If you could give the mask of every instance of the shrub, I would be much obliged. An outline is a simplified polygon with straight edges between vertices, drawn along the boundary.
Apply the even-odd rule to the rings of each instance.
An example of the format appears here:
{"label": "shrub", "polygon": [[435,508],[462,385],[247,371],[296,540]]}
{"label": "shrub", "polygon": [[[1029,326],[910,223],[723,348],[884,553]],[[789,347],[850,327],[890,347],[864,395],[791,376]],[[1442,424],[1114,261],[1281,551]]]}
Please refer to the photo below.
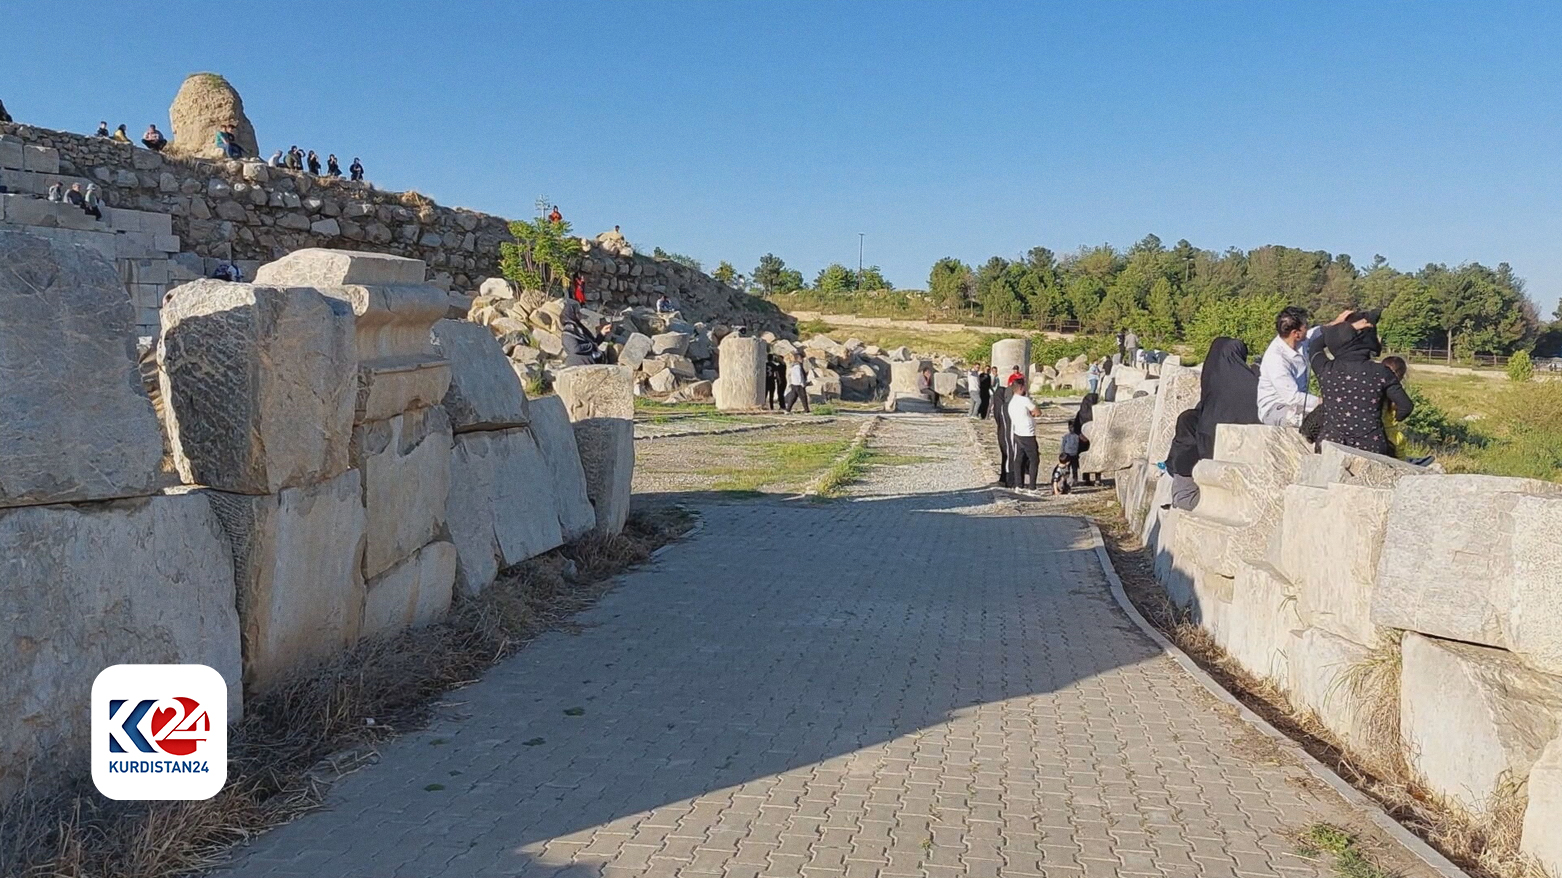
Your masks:
{"label": "shrub", "polygon": [[1510,357],[1506,369],[1509,379],[1515,382],[1528,382],[1532,380],[1534,375],[1534,366],[1529,352],[1521,349]]}

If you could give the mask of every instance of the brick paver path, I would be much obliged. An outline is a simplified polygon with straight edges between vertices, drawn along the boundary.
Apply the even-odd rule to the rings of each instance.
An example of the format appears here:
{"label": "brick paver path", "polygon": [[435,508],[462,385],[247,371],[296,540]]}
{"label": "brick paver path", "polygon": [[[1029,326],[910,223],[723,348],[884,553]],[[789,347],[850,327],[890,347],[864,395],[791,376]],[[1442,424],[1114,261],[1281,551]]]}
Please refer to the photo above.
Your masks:
{"label": "brick paver path", "polygon": [[245,876],[918,876],[1311,875],[1328,873],[1295,853],[1287,834],[1318,820],[1355,821],[1344,803],[1233,718],[1137,631],[1111,600],[1083,523],[1033,502],[1024,514],[996,514],[958,417],[892,417],[880,428],[874,445],[926,459],[875,470],[856,498],[828,503],[751,502],[705,506],[703,531],[630,576],[581,620],[583,631],[547,635],[467,689],[452,694],[452,715],[384,747],[382,761],[339,782],[326,809],[267,835],[241,854],[230,874]]}

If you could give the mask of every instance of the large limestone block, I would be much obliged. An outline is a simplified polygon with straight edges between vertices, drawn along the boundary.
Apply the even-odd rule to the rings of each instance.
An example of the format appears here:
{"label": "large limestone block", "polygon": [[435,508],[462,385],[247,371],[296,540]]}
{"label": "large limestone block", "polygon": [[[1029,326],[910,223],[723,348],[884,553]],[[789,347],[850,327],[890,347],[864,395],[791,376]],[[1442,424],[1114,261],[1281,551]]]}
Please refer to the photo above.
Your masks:
{"label": "large limestone block", "polygon": [[1323,442],[1319,453],[1308,458],[1299,469],[1297,476],[1298,483],[1320,488],[1335,483],[1368,486],[1378,488],[1392,488],[1403,477],[1430,474],[1429,470],[1403,461],[1330,442]]}
{"label": "large limestone block", "polygon": [[689,334],[678,332],[664,332],[651,337],[652,345],[650,352],[654,355],[672,354],[682,356],[687,352],[692,338]]}
{"label": "large limestone block", "polygon": [[90,724],[89,693],[100,669],[118,663],[200,663],[215,668],[228,683],[230,721],[239,719],[242,690],[239,630],[231,557],[216,515],[201,495],[178,495],[0,510],[0,558],[6,559],[4,583],[0,588],[0,758],[0,796],[15,792],[21,766],[37,759],[42,773],[86,764]]}
{"label": "large limestone block", "polygon": [[1030,363],[1030,339],[1027,337],[1003,339],[993,343],[991,351],[991,365],[998,367],[999,376],[1005,378],[1017,367],[1024,373],[1028,370]]}
{"label": "large limestone block", "polygon": [[550,472],[553,489],[552,494],[564,541],[573,541],[591,531],[596,526],[596,515],[586,490],[585,476],[570,420],[562,400],[555,395],[532,401],[530,409],[531,419],[529,426]]}
{"label": "large limestone block", "polygon": [[334,478],[347,470],[355,404],[357,363],[352,313],[343,303],[306,288],[279,288],[206,279],[176,287],[161,310],[162,332],[158,352],[160,386],[175,463],[184,482],[240,493],[264,494]]}
{"label": "large limestone block", "polygon": [[491,583],[501,569],[560,546],[564,541],[561,505],[555,495],[555,475],[531,431],[523,427],[504,430],[471,432],[455,435],[451,466],[451,488],[447,508],[447,525],[458,554],[457,587],[473,595]]}
{"label": "large limestone block", "polygon": [[936,372],[933,376],[933,386],[935,391],[942,396],[954,397],[959,389],[959,375],[951,372]]}
{"label": "large limestone block", "polygon": [[442,320],[434,325],[432,332],[439,351],[450,363],[451,380],[443,402],[455,432],[499,429],[525,425],[527,421],[527,398],[519,380],[496,338],[485,327],[465,321]]}
{"label": "large limestone block", "polygon": [[595,533],[611,536],[621,532],[628,517],[635,455],[632,421],[616,418],[590,418],[574,422],[573,429],[585,479],[587,494],[595,513]]}
{"label": "large limestone block", "polygon": [[1506,651],[1407,633],[1404,639],[1401,687],[1401,726],[1408,762],[1430,789],[1474,814],[1489,810],[1505,775],[1515,780],[1525,778],[1543,750],[1558,734],[1558,717],[1562,715],[1562,680],[1528,670]]}
{"label": "large limestone block", "polygon": [[1396,711],[1396,705],[1372,702],[1384,694],[1356,684],[1373,655],[1367,647],[1317,628],[1306,628],[1293,632],[1287,652],[1290,678],[1288,683],[1282,683],[1293,705],[1312,712],[1366,767],[1382,769],[1392,765],[1401,753],[1392,720],[1375,719]]}
{"label": "large limestone block", "polygon": [[366,522],[359,471],[350,470],[324,483],[284,489],[276,494],[255,496],[214,491],[201,492],[217,513],[231,544],[238,611],[244,648],[244,678],[247,686],[264,687],[291,672],[325,660],[359,638],[365,594],[361,565]]}
{"label": "large limestone block", "polygon": [[1222,424],[1217,429],[1215,458],[1197,462],[1193,475],[1201,490],[1198,506],[1184,518],[1178,529],[1179,551],[1186,551],[1203,566],[1223,576],[1234,576],[1237,560],[1263,560],[1270,557],[1270,542],[1280,526],[1283,509],[1284,487],[1292,482],[1300,464],[1312,451],[1295,430],[1279,427]]}
{"label": "large limestone block", "polygon": [[1232,584],[1231,630],[1225,640],[1226,651],[1254,676],[1272,680],[1284,687],[1290,679],[1290,651],[1293,632],[1305,627],[1297,614],[1293,586],[1284,576],[1266,563],[1242,561]]}
{"label": "large limestone block", "polygon": [[763,339],[729,334],[721,342],[718,348],[718,375],[713,388],[717,410],[738,411],[760,409],[765,407],[765,388],[766,344]]}
{"label": "large limestone block", "polygon": [[1135,461],[1145,459],[1145,449],[1148,441],[1155,401],[1154,397],[1148,395],[1094,406],[1089,447],[1081,457],[1080,468],[1086,472],[1112,474],[1131,466]]}
{"label": "large limestone block", "polygon": [[1558,737],[1547,746],[1531,769],[1528,780],[1528,802],[1524,817],[1521,845],[1521,851],[1537,860],[1554,874],[1562,874],[1562,737]]}
{"label": "large limestone block", "polygon": [[614,365],[590,365],[564,368],[554,375],[554,390],[564,403],[571,422],[592,418],[617,418],[632,420],[634,416],[634,373],[628,367]]}
{"label": "large limestone block", "polygon": [[442,617],[450,606],[457,565],[457,550],[451,542],[437,541],[424,546],[367,584],[361,637],[382,636],[428,624]]}
{"label": "large limestone block", "polygon": [[[1435,474],[1402,479],[1395,486],[1370,615],[1375,624],[1407,629],[1446,638],[1512,649],[1509,627],[1517,555],[1523,555],[1530,547],[1515,545],[1514,508],[1523,497],[1562,497],[1562,486],[1533,480],[1489,476]],[[1555,522],[1550,537],[1537,545],[1550,547],[1551,563],[1555,563]]]}
{"label": "large limestone block", "polygon": [[379,253],[318,248],[308,248],[295,251],[259,267],[254,283],[275,286],[332,287],[350,285],[423,285],[427,266],[420,260]]}
{"label": "large limestone block", "polygon": [[133,308],[113,264],[93,251],[24,234],[0,230],[0,507],[144,495],[156,491],[162,444],[152,405],[140,384],[137,367]]}
{"label": "large limestone block", "polygon": [[429,283],[369,285],[353,284],[317,287],[322,294],[343,301],[351,307],[355,316],[355,333],[359,359],[364,362],[430,357],[436,353],[430,331],[434,324],[444,318],[448,309],[448,294]]}
{"label": "large limestone block", "polygon": [[890,364],[890,386],[892,395],[921,397],[920,374],[923,368],[931,366],[930,361],[923,359],[908,359],[906,360],[892,360]]}
{"label": "large limestone block", "polygon": [[1507,634],[1511,649],[1530,666],[1547,673],[1562,676],[1562,537],[1562,498],[1546,496],[1525,496],[1518,499],[1511,512],[1513,527],[1512,547],[1514,560]]}
{"label": "large limestone block", "polygon": [[352,463],[362,473],[363,500],[367,515],[367,533],[363,562],[364,578],[376,577],[432,540],[443,530],[450,483],[450,455],[453,435],[448,417],[441,406],[433,406],[361,425],[354,429]]}
{"label": "large limestone block", "polygon": [[1196,406],[1200,397],[1200,373],[1197,369],[1175,368],[1164,369],[1156,391],[1145,458],[1152,464],[1166,461],[1175,431],[1176,420],[1183,412]]}
{"label": "large limestone block", "polygon": [[172,139],[165,149],[168,154],[214,159],[228,159],[227,155],[216,146],[216,134],[222,130],[231,130],[247,156],[259,156],[259,150],[254,129],[244,112],[242,100],[235,89],[221,76],[213,73],[197,73],[185,78],[169,110]]}
{"label": "large limestone block", "polygon": [[651,337],[639,332],[632,332],[618,351],[617,364],[632,369],[638,369],[651,353],[653,344]]}
{"label": "large limestone block", "polygon": [[1276,565],[1297,588],[1297,611],[1305,622],[1367,646],[1377,643],[1380,629],[1371,622],[1372,595],[1393,495],[1390,489],[1336,483],[1325,488],[1292,485],[1285,487],[1284,508],[1277,545]]}
{"label": "large limestone block", "polygon": [[450,389],[452,377],[450,363],[441,356],[432,354],[415,356],[383,358],[364,361],[359,363],[355,413],[355,424],[384,420],[407,411],[441,404]]}

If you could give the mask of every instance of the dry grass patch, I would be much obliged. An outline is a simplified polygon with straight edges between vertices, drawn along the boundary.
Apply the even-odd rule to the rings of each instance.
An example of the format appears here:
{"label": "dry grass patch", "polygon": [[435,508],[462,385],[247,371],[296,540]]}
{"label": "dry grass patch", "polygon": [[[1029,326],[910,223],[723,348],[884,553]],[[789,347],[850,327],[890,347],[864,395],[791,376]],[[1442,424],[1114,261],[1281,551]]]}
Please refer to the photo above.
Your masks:
{"label": "dry grass patch", "polygon": [[27,791],[0,806],[0,876],[100,878],[163,878],[208,869],[224,861],[228,848],[318,806],[331,779],[371,760],[376,743],[425,723],[439,695],[470,682],[546,630],[569,627],[569,617],[590,606],[611,587],[611,576],[648,559],[655,549],[677,538],[693,524],[689,513],[671,507],[633,513],[622,536],[604,538],[592,536],[511,568],[477,598],[458,598],[445,618],[434,625],[358,645],[326,666],[308,671],[247,699],[244,719],[230,732],[229,782],[215,798],[201,802],[113,802],[98,795],[86,778],[60,792]]}

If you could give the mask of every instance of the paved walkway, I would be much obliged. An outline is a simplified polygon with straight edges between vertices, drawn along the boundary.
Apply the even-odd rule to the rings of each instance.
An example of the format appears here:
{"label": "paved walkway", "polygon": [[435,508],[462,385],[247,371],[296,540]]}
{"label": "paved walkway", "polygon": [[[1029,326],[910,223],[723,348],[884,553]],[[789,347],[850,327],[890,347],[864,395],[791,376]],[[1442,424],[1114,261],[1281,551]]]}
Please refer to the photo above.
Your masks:
{"label": "paved walkway", "polygon": [[242,855],[230,873],[241,876],[907,876],[1322,875],[1327,871],[1295,854],[1288,834],[1320,820],[1359,826],[1343,802],[1234,719],[1135,629],[1113,604],[1081,520],[1047,514],[1047,500],[1020,504],[1024,514],[999,514],[971,457],[967,429],[958,417],[892,416],[881,425],[872,446],[923,459],[871,470],[853,499],[707,505],[702,532],[633,574],[582,619],[580,634],[550,633],[472,686],[452,694],[449,716],[384,748],[382,761],[338,783],[327,809],[264,836]]}

